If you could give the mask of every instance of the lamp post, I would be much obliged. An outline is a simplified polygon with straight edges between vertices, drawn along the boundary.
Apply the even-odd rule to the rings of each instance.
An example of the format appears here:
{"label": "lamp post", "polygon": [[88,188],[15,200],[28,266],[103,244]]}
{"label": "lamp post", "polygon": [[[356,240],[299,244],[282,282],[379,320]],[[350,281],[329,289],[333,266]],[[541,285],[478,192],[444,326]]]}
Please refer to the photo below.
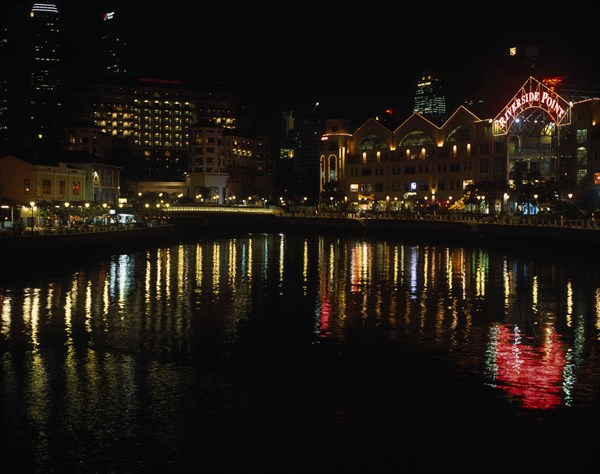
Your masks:
{"label": "lamp post", "polygon": [[572,214],[573,212],[573,206],[572,201],[573,193],[568,193],[569,205],[569,213]]}
{"label": "lamp post", "polygon": [[104,225],[108,225],[108,221],[107,208],[107,203],[103,203],[102,206],[104,210],[104,215],[103,217]]}
{"label": "lamp post", "polygon": [[29,203],[31,207],[32,219],[31,223],[32,233],[33,235],[34,227],[34,215],[35,203],[36,202],[32,201]]}
{"label": "lamp post", "polygon": [[65,202],[64,205],[67,212],[66,211],[67,217],[67,226],[71,225],[70,224],[70,217],[69,208],[70,204],[69,202]]}

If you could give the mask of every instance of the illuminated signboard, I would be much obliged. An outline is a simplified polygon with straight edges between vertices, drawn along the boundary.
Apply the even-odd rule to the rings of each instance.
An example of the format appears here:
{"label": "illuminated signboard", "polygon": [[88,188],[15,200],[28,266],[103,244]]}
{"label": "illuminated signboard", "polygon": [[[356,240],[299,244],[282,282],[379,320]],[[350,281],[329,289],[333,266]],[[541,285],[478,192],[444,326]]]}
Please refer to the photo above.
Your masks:
{"label": "illuminated signboard", "polygon": [[540,108],[547,112],[548,114],[557,125],[567,125],[570,121],[570,104],[563,98],[534,78],[530,77],[499,115],[494,120],[495,125],[494,132],[496,135],[507,134],[512,124],[521,113],[530,108]]}
{"label": "illuminated signboard", "polygon": [[105,21],[112,20],[114,17],[115,13],[113,12],[107,12],[103,14],[103,20]]}

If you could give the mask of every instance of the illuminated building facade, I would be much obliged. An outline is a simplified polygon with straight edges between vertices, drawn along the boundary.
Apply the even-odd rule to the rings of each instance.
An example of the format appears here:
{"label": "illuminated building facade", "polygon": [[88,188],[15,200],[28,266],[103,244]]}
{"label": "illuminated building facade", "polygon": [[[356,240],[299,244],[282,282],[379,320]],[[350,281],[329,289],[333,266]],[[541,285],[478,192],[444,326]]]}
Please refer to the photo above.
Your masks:
{"label": "illuminated building facade", "polygon": [[144,165],[144,174],[151,179],[180,179],[187,168],[187,151],[189,142],[188,129],[193,121],[196,92],[179,87],[179,81],[142,79],[139,83],[127,86],[111,84],[94,84],[86,87],[82,97],[76,100],[85,111],[83,116],[89,116],[94,126],[98,127],[103,134],[114,139],[130,142],[136,154],[140,156]]}
{"label": "illuminated building facade", "polygon": [[265,136],[246,137],[205,121],[190,127],[190,149],[189,168],[186,178],[187,196],[198,202],[225,203],[237,203],[253,201],[259,196],[269,196],[272,190],[272,177],[270,147],[270,138]]}
{"label": "illuminated building facade", "polygon": [[[450,205],[462,196],[468,185],[486,183],[486,212],[506,211],[511,189],[525,179],[534,182],[553,184],[560,198],[582,192],[588,188],[600,185],[600,142],[598,136],[600,124],[600,99],[588,99],[571,105],[544,84],[530,77],[495,118],[480,118],[462,105],[440,126],[415,112],[395,130],[390,130],[374,119],[367,120],[346,140],[344,149],[330,146],[327,132],[323,138],[321,152],[321,190],[324,183],[341,177],[345,195],[350,202],[381,209],[413,207],[418,204],[437,204]],[[339,163],[335,168],[330,163]]]}
{"label": "illuminated building facade", "polygon": [[[111,165],[92,160],[63,162],[63,161],[36,163],[13,156],[9,155],[0,158],[0,186],[3,190],[2,196],[10,202],[25,204],[32,202],[39,204],[44,202],[49,204],[54,203],[69,202],[73,204],[87,202],[105,203],[113,206],[117,204],[120,196],[120,179],[121,167]],[[56,159],[61,160],[62,155]]]}

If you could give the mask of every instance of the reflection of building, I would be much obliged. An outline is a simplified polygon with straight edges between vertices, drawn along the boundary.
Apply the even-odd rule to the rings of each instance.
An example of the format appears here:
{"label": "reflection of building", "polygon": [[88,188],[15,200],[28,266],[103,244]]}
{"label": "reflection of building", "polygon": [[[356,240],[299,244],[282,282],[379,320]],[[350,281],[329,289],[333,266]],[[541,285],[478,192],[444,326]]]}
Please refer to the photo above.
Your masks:
{"label": "reflection of building", "polygon": [[[447,203],[453,199],[461,197],[467,185],[474,183],[488,183],[490,212],[503,210],[506,203],[503,194],[511,183],[525,176],[538,182],[557,183],[562,197],[600,184],[600,160],[592,157],[600,157],[600,99],[590,99],[570,105],[561,97],[534,78],[529,78],[495,118],[480,117],[461,105],[442,125],[437,125],[419,113],[414,113],[397,128],[392,131],[374,119],[367,120],[348,137],[344,157],[329,148],[328,140],[322,141],[322,154],[327,153],[329,161],[341,163],[338,169],[345,171],[341,175],[344,191],[349,201],[358,203],[361,196],[370,196],[376,202],[383,204],[390,201],[412,206],[418,203]],[[332,180],[328,173],[323,179]]]}

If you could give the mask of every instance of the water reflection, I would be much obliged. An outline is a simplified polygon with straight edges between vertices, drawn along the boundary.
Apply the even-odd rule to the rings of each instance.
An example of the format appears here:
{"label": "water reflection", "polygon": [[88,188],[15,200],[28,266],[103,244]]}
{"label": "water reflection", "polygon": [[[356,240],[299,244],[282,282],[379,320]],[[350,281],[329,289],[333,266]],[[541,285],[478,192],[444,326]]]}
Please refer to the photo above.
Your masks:
{"label": "water reflection", "polygon": [[320,345],[343,349],[352,343],[362,348],[388,344],[411,344],[424,354],[441,354],[457,374],[474,375],[482,386],[494,386],[522,410],[552,410],[562,407],[595,407],[600,390],[600,277],[592,263],[554,261],[492,253],[484,250],[426,245],[409,245],[394,241],[270,234],[241,237],[203,240],[114,257],[105,261],[31,279],[26,278],[0,286],[1,407],[10,425],[30,427],[11,441],[15,446],[34,435],[37,457],[51,457],[53,448],[45,438],[53,425],[79,435],[70,443],[72,454],[87,442],[112,444],[158,426],[166,438],[178,431],[190,412],[208,417],[238,413],[254,403],[250,398],[240,401],[246,382],[224,376],[215,377],[215,367],[233,367],[262,353],[274,358]]}

